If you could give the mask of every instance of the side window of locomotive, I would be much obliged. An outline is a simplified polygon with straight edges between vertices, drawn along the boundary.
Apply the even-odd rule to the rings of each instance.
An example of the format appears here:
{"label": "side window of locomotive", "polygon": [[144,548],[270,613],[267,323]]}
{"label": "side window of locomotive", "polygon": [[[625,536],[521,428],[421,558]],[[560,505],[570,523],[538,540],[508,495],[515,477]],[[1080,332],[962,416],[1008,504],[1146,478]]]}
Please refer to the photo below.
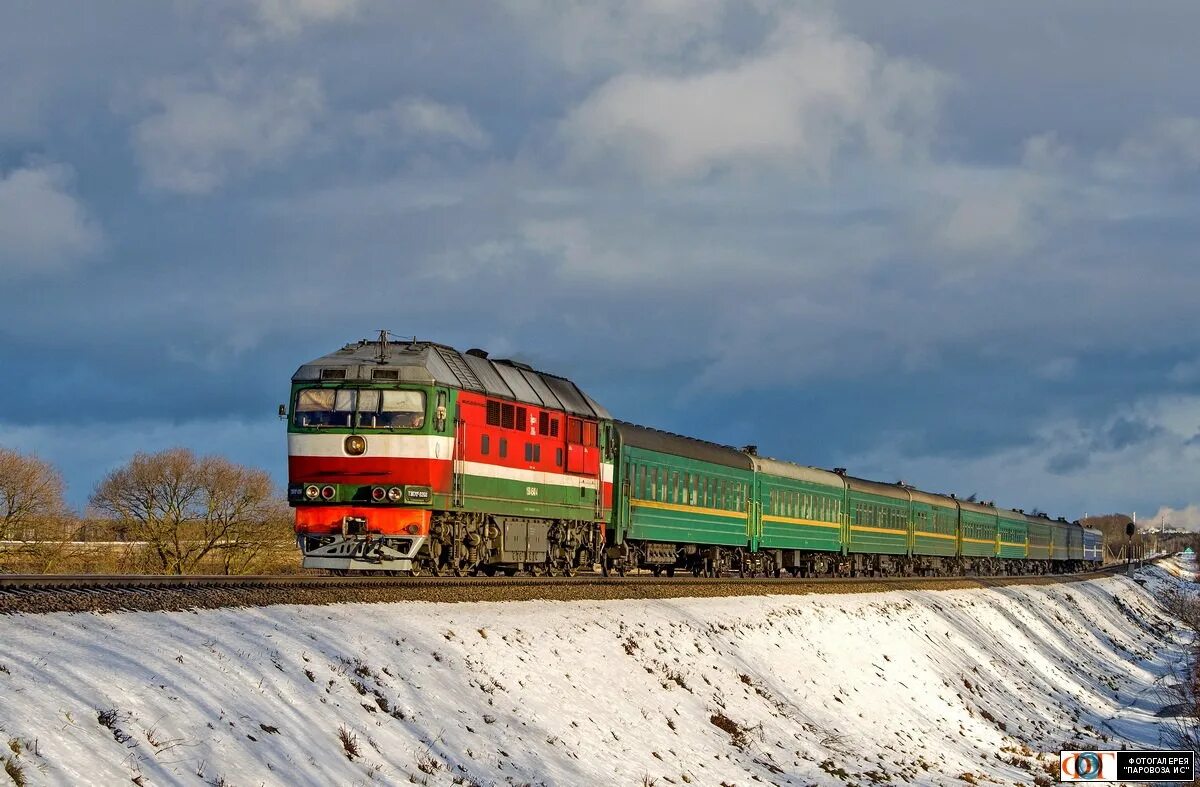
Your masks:
{"label": "side window of locomotive", "polygon": [[481,447],[480,451],[482,455],[486,455],[489,453],[490,445],[490,439],[488,434],[482,434],[481,437]]}
{"label": "side window of locomotive", "polygon": [[507,454],[507,438],[500,438],[498,442],[498,456],[502,458],[506,458]]}
{"label": "side window of locomotive", "polygon": [[563,465],[563,450],[561,447],[557,447],[555,454],[555,460],[556,466],[561,468]]}

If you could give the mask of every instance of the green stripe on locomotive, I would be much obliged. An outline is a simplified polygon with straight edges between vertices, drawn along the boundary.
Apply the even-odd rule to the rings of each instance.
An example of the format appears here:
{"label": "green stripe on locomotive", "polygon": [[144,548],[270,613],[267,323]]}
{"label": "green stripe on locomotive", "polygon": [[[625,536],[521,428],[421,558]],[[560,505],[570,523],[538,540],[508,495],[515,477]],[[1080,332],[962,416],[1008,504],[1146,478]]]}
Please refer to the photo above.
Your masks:
{"label": "green stripe on locomotive", "polygon": [[1003,558],[1027,558],[1028,532],[1028,525],[1022,516],[1015,512],[1001,511],[998,520],[999,542],[999,556]]}
{"label": "green stripe on locomotive", "polygon": [[[434,509],[449,509],[505,515],[559,519],[603,521],[598,509],[599,492],[592,478],[589,483],[579,479],[577,483],[568,485],[539,482],[535,480],[516,480],[492,476],[464,475],[461,479],[461,505],[455,506],[449,494],[434,495]],[[496,472],[504,472],[505,468],[497,467]]]}
{"label": "green stripe on locomotive", "polygon": [[877,483],[847,476],[848,552],[859,552],[903,555],[908,554],[911,532],[909,511],[910,507],[909,493],[904,487]]}
{"label": "green stripe on locomotive", "polygon": [[765,458],[752,457],[756,473],[754,513],[758,520],[758,547],[764,549],[790,549],[840,552],[843,544],[843,519],[845,500],[845,483],[840,476],[823,470]]}
{"label": "green stripe on locomotive", "polygon": [[[734,450],[620,422],[616,427],[620,440],[618,464],[616,470],[618,503],[614,508],[614,527],[617,544],[626,539],[673,543],[691,543],[743,547],[749,545],[751,519],[748,513],[753,480],[749,460]],[[744,463],[742,467],[729,465],[737,462]]]}

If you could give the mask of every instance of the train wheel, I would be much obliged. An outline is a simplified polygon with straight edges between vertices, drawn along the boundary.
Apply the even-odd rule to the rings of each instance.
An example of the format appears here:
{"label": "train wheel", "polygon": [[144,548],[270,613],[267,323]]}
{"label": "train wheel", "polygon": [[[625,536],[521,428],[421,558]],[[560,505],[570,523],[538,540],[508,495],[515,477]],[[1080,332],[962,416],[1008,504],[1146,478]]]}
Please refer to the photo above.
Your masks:
{"label": "train wheel", "polygon": [[661,566],[655,565],[652,569],[653,576],[657,577],[661,576],[663,570]]}
{"label": "train wheel", "polygon": [[517,573],[517,569],[514,567],[505,567],[503,570],[504,575],[507,577],[512,577]]}
{"label": "train wheel", "polygon": [[666,568],[666,573],[667,577],[672,578],[675,576],[675,566],[671,566]]}

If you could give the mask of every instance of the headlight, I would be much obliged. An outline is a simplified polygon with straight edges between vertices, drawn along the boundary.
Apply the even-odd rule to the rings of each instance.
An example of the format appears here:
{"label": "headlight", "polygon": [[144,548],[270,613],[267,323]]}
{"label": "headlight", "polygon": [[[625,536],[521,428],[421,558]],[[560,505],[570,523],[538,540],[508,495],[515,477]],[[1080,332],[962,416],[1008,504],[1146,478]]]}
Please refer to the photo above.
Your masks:
{"label": "headlight", "polygon": [[316,500],[320,494],[320,490],[318,486],[311,484],[305,487],[304,494],[305,497],[310,500]]}
{"label": "headlight", "polygon": [[363,454],[366,449],[367,443],[364,437],[360,435],[351,435],[345,438],[344,445],[344,449],[347,454],[353,456],[358,456]]}
{"label": "headlight", "polygon": [[403,497],[403,490],[399,487],[391,487],[387,493],[388,500],[393,503],[400,502]]}
{"label": "headlight", "polygon": [[382,502],[385,498],[387,494],[386,490],[382,487],[372,487],[371,494],[371,499],[377,502]]}
{"label": "headlight", "polygon": [[326,500],[331,500],[335,497],[336,493],[336,489],[331,485],[327,485],[321,489],[321,497]]}

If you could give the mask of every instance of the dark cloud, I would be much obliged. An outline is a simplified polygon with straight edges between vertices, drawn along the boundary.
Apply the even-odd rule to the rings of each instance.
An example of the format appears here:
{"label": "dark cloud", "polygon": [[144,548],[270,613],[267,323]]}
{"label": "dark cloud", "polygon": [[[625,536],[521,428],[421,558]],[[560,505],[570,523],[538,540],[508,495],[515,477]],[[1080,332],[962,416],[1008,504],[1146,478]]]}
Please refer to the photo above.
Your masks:
{"label": "dark cloud", "polygon": [[[1018,456],[1055,480],[1037,492],[1045,509],[1088,504],[1087,481],[1107,457],[1183,446],[1173,426],[1138,403],[1194,392],[1197,205],[1190,198],[1200,167],[1186,131],[1200,112],[1194,48],[1181,44],[1200,12],[1182,3],[1132,11],[1021,3],[917,18],[886,2],[836,8],[734,3],[657,16],[634,2],[598,15],[571,4],[403,7],[366,1],[346,4],[137,4],[80,16],[72,5],[38,4],[0,30],[0,47],[20,73],[0,111],[0,182],[31,186],[66,229],[50,257],[29,253],[28,242],[49,225],[0,224],[0,368],[19,371],[0,394],[0,442],[43,445],[85,492],[97,474],[138,447],[189,441],[282,471],[282,447],[269,416],[298,364],[381,328],[519,357],[576,379],[620,417],[815,464],[843,465],[961,493],[1033,495],[1036,478],[997,478],[996,458]],[[1133,487],[1105,499],[1112,508],[1157,505]],[[71,433],[98,445],[81,455]]]}

